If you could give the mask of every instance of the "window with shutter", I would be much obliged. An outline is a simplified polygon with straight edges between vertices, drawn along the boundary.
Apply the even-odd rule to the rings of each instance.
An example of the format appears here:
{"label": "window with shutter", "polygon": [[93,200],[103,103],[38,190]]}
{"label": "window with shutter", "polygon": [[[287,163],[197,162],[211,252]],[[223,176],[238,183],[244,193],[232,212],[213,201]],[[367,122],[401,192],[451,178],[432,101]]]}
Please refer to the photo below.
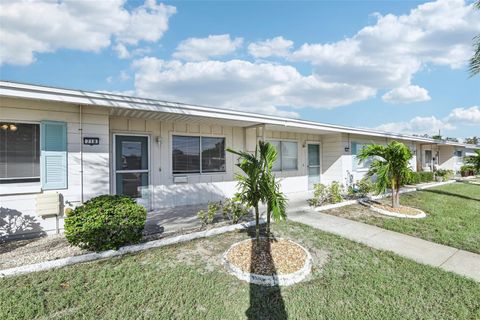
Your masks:
{"label": "window with shutter", "polygon": [[41,139],[42,187],[44,190],[59,189],[67,188],[67,123],[54,121],[43,121],[41,125]]}

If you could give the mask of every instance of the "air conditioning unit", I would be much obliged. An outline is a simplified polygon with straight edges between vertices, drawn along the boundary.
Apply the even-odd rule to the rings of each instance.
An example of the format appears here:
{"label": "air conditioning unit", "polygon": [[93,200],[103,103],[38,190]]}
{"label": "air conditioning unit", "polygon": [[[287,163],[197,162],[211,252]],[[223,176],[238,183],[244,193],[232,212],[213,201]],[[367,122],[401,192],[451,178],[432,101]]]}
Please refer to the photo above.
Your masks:
{"label": "air conditioning unit", "polygon": [[43,217],[55,215],[60,215],[60,209],[61,205],[60,200],[60,194],[56,192],[44,192],[36,196],[36,212],[38,216]]}

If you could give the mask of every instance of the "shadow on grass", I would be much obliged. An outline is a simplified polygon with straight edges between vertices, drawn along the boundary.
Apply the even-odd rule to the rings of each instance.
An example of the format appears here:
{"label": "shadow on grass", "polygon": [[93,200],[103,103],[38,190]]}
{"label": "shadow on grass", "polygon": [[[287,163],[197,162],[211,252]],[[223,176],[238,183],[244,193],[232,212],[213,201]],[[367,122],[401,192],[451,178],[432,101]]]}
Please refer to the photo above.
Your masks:
{"label": "shadow on grass", "polygon": [[452,196],[468,200],[479,201],[480,201],[480,198],[475,198],[467,196],[460,194],[444,191],[440,190],[424,189],[423,192],[427,192],[439,194],[445,195]]}
{"label": "shadow on grass", "polygon": [[[246,312],[247,319],[279,319],[277,320],[289,319],[285,308],[285,304],[281,294],[280,286],[277,285],[273,286],[263,286],[250,283],[250,305]],[[265,246],[261,246],[261,249],[265,249],[263,253],[267,255],[266,259],[271,260],[272,258],[271,254],[270,241],[267,241]],[[247,231],[249,236],[253,239],[255,238],[255,228],[249,228]],[[256,252],[252,249],[252,261]],[[272,275],[276,275],[275,270]],[[261,233],[265,233],[263,229]],[[251,273],[253,273],[253,269],[251,269]]]}

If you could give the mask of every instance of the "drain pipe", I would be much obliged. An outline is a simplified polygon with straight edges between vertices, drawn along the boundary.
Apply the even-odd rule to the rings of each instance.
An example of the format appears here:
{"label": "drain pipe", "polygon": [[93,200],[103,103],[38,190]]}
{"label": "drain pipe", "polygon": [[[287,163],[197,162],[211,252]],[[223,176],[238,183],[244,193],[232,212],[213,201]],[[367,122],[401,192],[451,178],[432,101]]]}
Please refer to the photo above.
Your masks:
{"label": "drain pipe", "polygon": [[79,104],[79,126],[80,146],[80,196],[81,204],[83,204],[84,200],[84,189],[83,162],[83,113],[82,115],[83,110],[83,106]]}

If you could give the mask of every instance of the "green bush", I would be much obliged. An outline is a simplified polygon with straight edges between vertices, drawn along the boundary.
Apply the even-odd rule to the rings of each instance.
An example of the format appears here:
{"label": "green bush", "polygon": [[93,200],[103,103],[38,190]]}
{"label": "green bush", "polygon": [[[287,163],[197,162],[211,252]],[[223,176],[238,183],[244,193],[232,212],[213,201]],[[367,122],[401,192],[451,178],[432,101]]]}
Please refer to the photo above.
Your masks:
{"label": "green bush", "polygon": [[245,206],[240,202],[235,199],[226,199],[222,204],[222,213],[224,218],[229,220],[234,224],[238,223],[241,219],[247,215],[248,215],[249,211],[247,207]]}
{"label": "green bush", "polygon": [[367,177],[364,177],[364,178],[357,182],[357,189],[358,187],[357,193],[360,197],[364,197],[368,195],[374,191],[375,190],[375,186],[371,179]]}
{"label": "green bush", "polygon": [[453,170],[440,169],[435,172],[436,176],[441,178],[442,181],[447,181],[453,178],[455,173]]}
{"label": "green bush", "polygon": [[339,182],[335,181],[329,186],[329,202],[333,204],[334,203],[338,203],[344,200],[341,194],[342,188],[342,187]]}
{"label": "green bush", "polygon": [[313,198],[307,200],[310,206],[320,206],[326,202],[328,200],[329,196],[328,188],[323,184],[319,183],[318,183],[314,185],[314,193]]}
{"label": "green bush", "polygon": [[219,210],[221,205],[221,202],[211,202],[208,204],[208,208],[205,212],[205,210],[201,210],[197,212],[197,216],[201,221],[203,225],[205,225],[213,223],[215,216]]}
{"label": "green bush", "polygon": [[411,172],[411,173],[408,180],[407,180],[406,184],[417,184],[421,183],[432,182],[433,180],[433,172]]}
{"label": "green bush", "polygon": [[125,244],[138,243],[141,239],[146,220],[146,209],[142,206],[136,203],[134,199],[125,196],[115,195],[103,195],[91,199],[69,213],[65,220],[65,236],[69,243],[85,249],[97,251],[116,249]]}
{"label": "green bush", "polygon": [[475,175],[475,171],[476,171],[474,166],[472,165],[463,165],[462,167],[461,165],[460,172],[462,177],[471,176]]}

